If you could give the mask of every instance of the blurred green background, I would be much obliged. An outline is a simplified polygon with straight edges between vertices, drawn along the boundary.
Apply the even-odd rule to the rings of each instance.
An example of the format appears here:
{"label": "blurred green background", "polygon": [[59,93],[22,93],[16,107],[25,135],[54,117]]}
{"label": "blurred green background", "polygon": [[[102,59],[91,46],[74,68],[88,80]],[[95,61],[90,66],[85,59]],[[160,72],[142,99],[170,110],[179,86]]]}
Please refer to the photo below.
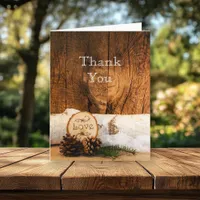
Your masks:
{"label": "blurred green background", "polygon": [[98,25],[117,24],[136,22],[143,21],[143,29],[147,29],[151,30],[151,134],[152,147],[200,147],[200,29],[200,1],[196,0],[175,0],[171,1],[149,0],[139,0],[131,1],[119,0],[113,1],[107,0],[41,0],[19,0],[17,1],[5,0],[0,1],[0,147],[15,146],[48,147],[49,125],[49,71],[50,67],[49,48],[49,31],[52,29],[81,27]]}

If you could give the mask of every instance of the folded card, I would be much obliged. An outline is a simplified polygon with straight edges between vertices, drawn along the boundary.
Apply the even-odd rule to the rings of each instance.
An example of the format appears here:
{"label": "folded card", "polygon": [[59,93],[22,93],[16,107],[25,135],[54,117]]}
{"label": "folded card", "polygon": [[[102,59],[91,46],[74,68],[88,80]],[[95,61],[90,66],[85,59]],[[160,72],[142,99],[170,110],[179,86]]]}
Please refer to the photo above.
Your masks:
{"label": "folded card", "polygon": [[121,161],[146,160],[150,159],[150,44],[150,35],[149,31],[141,31],[141,23],[132,24],[96,27],[88,28],[51,31],[51,105],[50,128],[51,160],[85,160],[92,161],[96,160]]}

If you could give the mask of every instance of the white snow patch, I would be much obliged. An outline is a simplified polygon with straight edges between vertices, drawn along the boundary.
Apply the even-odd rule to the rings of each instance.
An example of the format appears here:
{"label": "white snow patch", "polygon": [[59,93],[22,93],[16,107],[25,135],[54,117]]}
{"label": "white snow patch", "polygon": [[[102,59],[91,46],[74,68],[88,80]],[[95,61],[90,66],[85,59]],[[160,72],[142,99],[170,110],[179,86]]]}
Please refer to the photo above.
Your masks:
{"label": "white snow patch", "polygon": [[[122,115],[98,114],[93,114],[96,118],[99,125],[99,131],[98,136],[102,141],[103,146],[107,146],[114,145],[124,146],[135,149],[139,152],[150,152],[150,114],[128,115]],[[51,144],[59,144],[63,137],[66,133],[66,127],[71,115],[72,115],[81,111],[74,109],[67,109],[61,114],[54,114],[50,116],[50,122]],[[115,126],[116,124],[120,132],[114,135],[110,135],[108,129],[108,123],[116,116]]]}

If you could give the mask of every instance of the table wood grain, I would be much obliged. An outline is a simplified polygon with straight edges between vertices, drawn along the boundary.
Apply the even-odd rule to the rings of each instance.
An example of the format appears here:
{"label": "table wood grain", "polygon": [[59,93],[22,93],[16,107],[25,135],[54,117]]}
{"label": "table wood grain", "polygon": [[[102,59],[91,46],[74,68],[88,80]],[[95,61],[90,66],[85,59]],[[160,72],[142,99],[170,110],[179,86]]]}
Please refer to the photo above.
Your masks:
{"label": "table wood grain", "polygon": [[76,162],[63,174],[62,178],[62,186],[63,190],[123,190],[144,189],[152,189],[153,185],[152,184],[152,178],[150,174],[139,165],[135,162]]}
{"label": "table wood grain", "polygon": [[200,148],[186,148],[152,149],[151,157],[151,161],[121,162],[114,162],[98,161],[94,162],[72,161],[49,161],[49,150],[46,148],[15,148],[0,148],[0,190],[31,190],[50,191],[54,190],[77,191],[143,191],[147,190],[156,191],[180,190],[189,191],[200,191]]}
{"label": "table wood grain", "polygon": [[44,152],[47,152],[48,150],[49,149],[41,148],[34,149],[30,148],[26,148],[16,149],[16,150],[8,148],[2,149],[0,147],[0,152],[3,152],[1,153],[0,154],[0,168],[11,165],[18,162],[23,160],[26,159],[33,157]]}

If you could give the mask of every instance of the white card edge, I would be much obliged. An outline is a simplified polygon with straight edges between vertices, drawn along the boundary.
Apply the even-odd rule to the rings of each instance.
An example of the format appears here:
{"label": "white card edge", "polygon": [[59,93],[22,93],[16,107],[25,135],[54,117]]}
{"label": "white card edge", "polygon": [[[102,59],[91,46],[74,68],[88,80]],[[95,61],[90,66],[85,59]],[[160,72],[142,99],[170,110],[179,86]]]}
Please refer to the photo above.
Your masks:
{"label": "white card edge", "polygon": [[142,23],[140,22],[136,23],[125,24],[115,25],[109,25],[101,26],[85,27],[81,28],[65,29],[51,30],[51,32],[77,32],[81,31],[80,32],[88,31],[101,32],[105,32],[103,31],[108,32],[106,31],[111,32],[120,31],[124,32],[129,31],[142,31]]}

